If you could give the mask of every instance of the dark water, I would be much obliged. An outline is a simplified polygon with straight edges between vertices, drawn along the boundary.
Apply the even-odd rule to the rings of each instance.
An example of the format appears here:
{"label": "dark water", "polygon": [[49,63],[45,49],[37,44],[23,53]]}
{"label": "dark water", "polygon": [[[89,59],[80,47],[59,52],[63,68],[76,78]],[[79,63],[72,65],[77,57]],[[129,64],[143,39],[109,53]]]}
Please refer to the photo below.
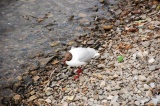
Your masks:
{"label": "dark water", "polygon": [[[48,53],[54,52],[56,48],[60,47],[72,38],[87,32],[83,30],[83,27],[89,27],[92,21],[97,17],[112,18],[112,14],[108,13],[107,7],[100,3],[99,0],[15,0],[0,0],[0,84],[4,84],[7,81],[13,81],[16,76],[24,72],[26,67],[25,66],[26,63],[31,60],[30,55],[37,52]],[[50,43],[58,42],[56,41],[60,41],[60,45],[55,47],[50,47]],[[111,2],[115,3],[115,1],[113,0]]]}

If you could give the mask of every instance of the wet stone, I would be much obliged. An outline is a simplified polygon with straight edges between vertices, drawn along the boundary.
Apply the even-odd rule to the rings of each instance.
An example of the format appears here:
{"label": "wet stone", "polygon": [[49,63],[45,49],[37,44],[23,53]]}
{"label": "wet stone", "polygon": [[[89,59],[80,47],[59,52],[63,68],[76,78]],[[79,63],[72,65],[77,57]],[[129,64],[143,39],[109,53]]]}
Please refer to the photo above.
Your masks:
{"label": "wet stone", "polygon": [[36,51],[32,51],[31,54],[30,52],[28,57],[32,59],[32,58],[39,57],[43,56],[43,52],[39,50],[34,50]]}
{"label": "wet stone", "polygon": [[89,22],[85,22],[85,24],[84,22],[82,26],[86,27],[91,25],[91,23]]}
{"label": "wet stone", "polygon": [[38,69],[40,67],[40,63],[37,61],[33,62],[29,65],[29,70],[32,70],[30,71]]}
{"label": "wet stone", "polygon": [[54,56],[46,58],[44,58],[39,60],[40,66],[42,67],[46,66],[48,62],[50,62],[53,58]]}
{"label": "wet stone", "polygon": [[27,86],[31,85],[33,83],[33,79],[32,78],[28,76],[29,77],[24,78],[24,84]]}
{"label": "wet stone", "polygon": [[13,87],[13,91],[16,92],[17,92],[19,86],[21,86],[21,84],[22,83],[18,82],[14,84]]}

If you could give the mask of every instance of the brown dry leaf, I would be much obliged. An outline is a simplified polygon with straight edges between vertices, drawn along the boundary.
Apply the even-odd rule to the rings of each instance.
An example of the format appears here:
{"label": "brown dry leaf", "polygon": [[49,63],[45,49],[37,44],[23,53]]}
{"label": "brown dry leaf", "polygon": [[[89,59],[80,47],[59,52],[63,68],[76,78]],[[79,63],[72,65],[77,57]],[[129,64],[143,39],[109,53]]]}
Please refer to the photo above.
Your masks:
{"label": "brown dry leaf", "polygon": [[82,89],[82,93],[86,94],[88,90],[88,89],[89,88],[85,87],[83,88]]}
{"label": "brown dry leaf", "polygon": [[22,80],[23,79],[22,76],[17,76],[18,81],[19,80]]}
{"label": "brown dry leaf", "polygon": [[40,23],[44,21],[44,18],[39,18],[35,21],[39,23]]}
{"label": "brown dry leaf", "polygon": [[47,80],[43,82],[44,85],[48,83],[50,81],[48,80]]}
{"label": "brown dry leaf", "polygon": [[148,103],[150,104],[147,104],[147,106],[156,106],[152,103]]}
{"label": "brown dry leaf", "polygon": [[124,49],[125,48],[125,44],[124,43],[120,43],[118,46],[118,49]]}
{"label": "brown dry leaf", "polygon": [[33,79],[35,81],[36,81],[41,77],[37,76],[34,76]]}
{"label": "brown dry leaf", "polygon": [[54,60],[53,60],[51,64],[54,65],[59,63],[60,62],[56,59]]}
{"label": "brown dry leaf", "polygon": [[127,35],[127,33],[128,32],[124,31],[123,30],[122,35],[126,36],[124,35]]}
{"label": "brown dry leaf", "polygon": [[91,83],[96,82],[96,78],[91,77],[90,79]]}
{"label": "brown dry leaf", "polygon": [[121,18],[125,16],[130,12],[126,11],[123,11],[120,16]]}
{"label": "brown dry leaf", "polygon": [[121,42],[117,47],[116,49],[122,49],[120,50],[124,49],[128,50],[133,47],[132,46],[131,44],[126,44]]}
{"label": "brown dry leaf", "polygon": [[109,30],[113,28],[113,26],[111,25],[102,25],[104,26],[100,26],[105,30]]}
{"label": "brown dry leaf", "polygon": [[147,37],[141,37],[141,41],[146,41],[147,39]]}
{"label": "brown dry leaf", "polygon": [[137,32],[139,30],[136,28],[130,28],[126,31],[131,32]]}
{"label": "brown dry leaf", "polygon": [[151,92],[154,94],[152,95],[160,94],[160,89],[153,88],[152,90],[151,88]]}
{"label": "brown dry leaf", "polygon": [[132,14],[140,14],[141,12],[141,10],[136,10],[132,11]]}
{"label": "brown dry leaf", "polygon": [[61,43],[58,41],[56,42],[51,42],[49,43],[51,47],[53,47],[59,45]]}
{"label": "brown dry leaf", "polygon": [[68,100],[72,101],[73,100],[75,96],[73,95],[74,96],[70,96],[69,95]]}
{"label": "brown dry leaf", "polygon": [[153,3],[154,5],[159,4],[158,0],[153,0]]}
{"label": "brown dry leaf", "polygon": [[93,76],[101,80],[102,78],[103,80],[103,75],[96,73],[94,73]]}
{"label": "brown dry leaf", "polygon": [[68,89],[66,88],[62,88],[62,90],[60,91],[64,92]]}
{"label": "brown dry leaf", "polygon": [[79,13],[78,16],[81,17],[86,17],[88,15],[84,13]]}
{"label": "brown dry leaf", "polygon": [[132,48],[132,45],[128,44],[126,44],[125,47],[126,50],[130,50],[128,49]]}
{"label": "brown dry leaf", "polygon": [[155,27],[151,25],[152,26],[148,26],[149,29],[152,30],[155,28]]}
{"label": "brown dry leaf", "polygon": [[72,41],[69,41],[71,42],[68,42],[69,47],[70,46],[74,44],[76,42]]}
{"label": "brown dry leaf", "polygon": [[51,17],[53,17],[53,14],[49,12],[49,13],[46,14],[47,19],[48,18]]}

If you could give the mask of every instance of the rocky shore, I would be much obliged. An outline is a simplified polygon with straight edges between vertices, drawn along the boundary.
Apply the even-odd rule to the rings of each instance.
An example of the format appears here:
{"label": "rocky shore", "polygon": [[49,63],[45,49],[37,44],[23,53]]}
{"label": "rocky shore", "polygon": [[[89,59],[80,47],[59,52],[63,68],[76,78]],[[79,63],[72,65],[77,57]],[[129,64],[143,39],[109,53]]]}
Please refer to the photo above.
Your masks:
{"label": "rocky shore", "polygon": [[[160,106],[160,2],[156,0],[128,0],[124,1],[122,0],[116,5],[109,5],[109,11],[115,16],[110,19],[105,19],[104,17],[96,16],[93,22],[83,22],[83,29],[89,32],[89,33],[81,35],[70,41],[61,48],[57,49],[54,54],[46,55],[48,56],[42,55],[39,52],[31,55],[37,61],[29,63],[29,68],[21,75],[17,77],[15,82],[11,84],[1,85],[1,90],[8,93],[8,95],[2,95],[0,98],[1,102],[0,103],[1,106],[145,106]],[[96,48],[100,52],[101,56],[93,60],[85,66],[83,68],[83,72],[79,79],[75,82],[73,72],[77,68],[71,68],[63,64],[62,61],[64,53],[69,50],[72,46],[79,47],[79,46]],[[100,0],[100,4],[106,4],[105,0]],[[54,42],[53,46],[58,45]],[[72,17],[70,21],[75,20]],[[86,14],[80,14],[84,16]]]}

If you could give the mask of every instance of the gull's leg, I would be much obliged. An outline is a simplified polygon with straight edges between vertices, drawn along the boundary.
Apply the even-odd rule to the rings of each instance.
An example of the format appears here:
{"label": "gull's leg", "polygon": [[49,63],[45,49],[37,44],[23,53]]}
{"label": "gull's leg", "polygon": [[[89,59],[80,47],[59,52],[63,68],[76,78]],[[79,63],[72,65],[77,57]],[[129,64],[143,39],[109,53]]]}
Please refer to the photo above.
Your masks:
{"label": "gull's leg", "polygon": [[79,76],[82,72],[81,66],[80,68],[79,66],[77,71],[76,71]]}
{"label": "gull's leg", "polygon": [[82,72],[82,70],[79,66],[77,72],[76,70],[77,74],[74,78],[76,80],[77,80]]}

